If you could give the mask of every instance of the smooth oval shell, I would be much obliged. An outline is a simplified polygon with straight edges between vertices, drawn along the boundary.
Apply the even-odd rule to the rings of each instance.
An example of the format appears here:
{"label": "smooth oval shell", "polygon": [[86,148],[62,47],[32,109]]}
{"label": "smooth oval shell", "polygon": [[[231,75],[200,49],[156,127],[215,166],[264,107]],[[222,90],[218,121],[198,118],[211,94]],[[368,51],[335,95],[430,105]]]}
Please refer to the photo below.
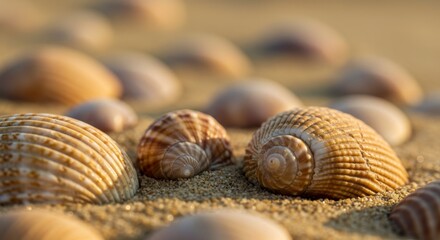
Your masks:
{"label": "smooth oval shell", "polygon": [[421,99],[423,94],[421,88],[414,78],[404,69],[391,61],[384,58],[370,56],[356,59],[342,69],[332,90],[337,94],[341,95],[358,94],[365,94],[380,97],[399,105],[411,105],[417,103]]}
{"label": "smooth oval shell", "polygon": [[435,181],[417,190],[402,200],[398,205],[394,207],[389,217],[392,223],[401,231],[413,238],[427,240],[435,240],[440,238],[440,181]]}
{"label": "smooth oval shell", "polygon": [[187,216],[177,220],[165,228],[158,231],[148,238],[150,240],[172,240],[176,239],[185,240],[204,240],[217,239],[240,240],[270,240],[274,239],[279,240],[291,240],[289,233],[281,226],[275,222],[267,218],[252,214],[235,210],[218,210],[213,212],[199,213],[191,216]]}
{"label": "smooth oval shell", "polygon": [[0,204],[17,204],[40,203],[52,204],[71,203],[88,203],[101,204],[119,202],[129,199],[134,195],[138,187],[138,181],[137,174],[129,157],[110,137],[97,129],[83,122],[64,116],[49,114],[29,114],[8,115],[0,117]]}
{"label": "smooth oval shell", "polygon": [[361,121],[347,114],[332,109],[320,107],[308,107],[306,108],[299,108],[276,115],[263,124],[261,128],[255,132],[246,150],[243,168],[246,176],[251,182],[258,183],[270,190],[288,195],[314,197],[324,197],[336,199],[366,196],[381,192],[395,189],[405,184],[408,180],[408,175],[402,164],[388,144],[372,129]]}
{"label": "smooth oval shell", "polygon": [[30,211],[21,210],[17,211],[13,211],[0,215],[0,235],[3,239],[26,240],[44,239],[45,240],[75,240],[79,239],[98,240],[102,240],[104,239],[97,231],[87,224],[74,217],[52,212],[45,210],[34,210]]}
{"label": "smooth oval shell", "polygon": [[223,166],[231,163],[232,152],[228,136],[224,128],[212,117],[203,113],[191,110],[178,110],[164,115],[150,125],[144,134],[138,146],[138,163],[142,173],[150,177],[170,179],[185,178],[191,177],[207,169],[217,169]]}
{"label": "smooth oval shell", "polygon": [[259,127],[265,121],[278,113],[302,106],[301,101],[288,89],[281,85],[275,82],[263,79],[251,79],[250,81],[246,81],[230,86],[219,93],[206,108],[206,112],[212,116],[224,126],[231,127]]}
{"label": "smooth oval shell", "polygon": [[411,135],[411,124],[407,116],[399,108],[387,101],[377,97],[362,95],[353,95],[340,99],[329,106],[330,107],[349,114],[364,122],[371,127],[385,139],[389,143],[392,145],[399,145],[408,140]]}
{"label": "smooth oval shell", "polygon": [[91,99],[108,97],[110,98],[119,96],[121,92],[121,87],[115,76],[102,65],[93,59],[79,52],[65,48],[57,47],[45,47],[22,57],[4,68],[0,73],[0,97],[12,100],[36,102],[54,102],[69,105],[74,105]]}
{"label": "smooth oval shell", "polygon": [[130,106],[123,102],[118,100],[110,99],[98,99],[85,102],[70,109],[65,115],[87,123],[95,127],[104,132],[119,132],[134,126],[138,123],[138,118],[135,112]]}

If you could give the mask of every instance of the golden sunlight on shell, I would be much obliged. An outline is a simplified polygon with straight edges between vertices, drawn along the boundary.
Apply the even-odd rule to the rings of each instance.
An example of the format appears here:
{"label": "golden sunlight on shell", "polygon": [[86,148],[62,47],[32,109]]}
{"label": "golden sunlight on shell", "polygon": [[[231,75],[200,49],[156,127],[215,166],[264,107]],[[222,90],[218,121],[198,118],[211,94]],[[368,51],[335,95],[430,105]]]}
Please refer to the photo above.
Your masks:
{"label": "golden sunlight on shell", "polygon": [[210,169],[212,170],[220,168],[231,163],[232,152],[228,135],[223,127],[212,117],[203,113],[191,110],[180,110],[167,113],[151,124],[144,134],[138,146],[138,166],[140,166],[141,172],[149,177],[167,179],[189,178],[205,170]]}
{"label": "golden sunlight on shell", "polygon": [[206,112],[212,116],[224,126],[229,127],[237,127],[241,128],[254,127],[259,127],[265,121],[272,116],[277,114],[303,105],[299,99],[288,89],[278,83],[264,79],[253,79],[238,83],[227,88],[222,91],[214,98],[206,109]]}
{"label": "golden sunlight on shell", "polygon": [[4,213],[0,217],[0,235],[2,239],[27,240],[43,239],[46,240],[75,240],[79,239],[96,240],[103,240],[104,238],[91,226],[81,221],[75,217],[70,216],[45,210],[33,210],[31,211],[21,210]]}
{"label": "golden sunlight on shell", "polygon": [[115,76],[97,61],[77,51],[59,47],[45,47],[16,60],[4,68],[0,73],[0,97],[12,100],[36,102],[53,102],[68,105],[74,105],[94,98],[117,97],[121,94],[121,87]]}
{"label": "golden sunlight on shell", "polygon": [[396,146],[401,144],[408,140],[411,135],[411,124],[406,114],[394,105],[383,99],[371,96],[363,95],[352,95],[340,99],[329,106],[330,107],[349,114],[364,122],[371,127],[385,139],[389,144]]}
{"label": "golden sunlight on shell", "polygon": [[108,136],[94,127],[80,121],[64,116],[49,114],[30,114],[7,115],[0,117],[0,204],[23,204],[42,203],[49,204],[72,203],[84,203],[103,204],[123,201],[131,198],[135,193],[138,187],[138,180],[136,171],[126,153]]}
{"label": "golden sunlight on shell", "polygon": [[260,184],[264,187],[272,191],[288,195],[340,199],[372,195],[378,192],[393,190],[405,184],[408,180],[408,175],[401,162],[386,141],[371,128],[359,120],[347,114],[332,109],[320,107],[309,107],[305,108],[299,108],[276,115],[263,124],[261,128],[255,132],[246,150],[243,168],[246,176],[251,182]]}
{"label": "golden sunlight on shell", "polygon": [[173,240],[177,239],[184,240],[204,240],[217,239],[240,240],[270,240],[274,239],[279,240],[290,240],[291,238],[286,229],[270,219],[257,215],[235,210],[215,210],[217,211],[200,213],[190,216],[186,216],[176,220],[168,226],[152,234],[147,240]]}

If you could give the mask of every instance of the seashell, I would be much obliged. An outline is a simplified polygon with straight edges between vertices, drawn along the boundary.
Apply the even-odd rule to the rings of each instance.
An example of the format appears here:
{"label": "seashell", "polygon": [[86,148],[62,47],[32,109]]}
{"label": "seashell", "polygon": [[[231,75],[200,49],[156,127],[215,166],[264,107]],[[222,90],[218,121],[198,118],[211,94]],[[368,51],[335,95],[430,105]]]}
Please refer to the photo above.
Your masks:
{"label": "seashell", "polygon": [[212,117],[203,113],[191,110],[179,110],[173,112],[167,113],[151,124],[144,134],[138,146],[138,164],[143,174],[155,178],[168,179],[189,178],[207,169],[214,170],[231,163],[232,152],[228,136],[224,128]]}
{"label": "seashell", "polygon": [[12,100],[39,102],[54,102],[69,105],[74,105],[94,98],[117,97],[121,94],[121,86],[115,77],[103,66],[93,59],[76,51],[59,47],[46,47],[21,58],[12,63],[0,72],[0,97]]}
{"label": "seashell", "polygon": [[0,204],[54,203],[88,203],[101,204],[124,201],[132,197],[138,188],[138,180],[136,171],[126,153],[108,136],[90,125],[68,117],[50,114],[30,114],[22,114],[8,115],[0,117]]}
{"label": "seashell", "polygon": [[440,92],[437,91],[432,93],[428,95],[413,108],[415,111],[429,115],[437,116],[440,115]]}
{"label": "seashell", "polygon": [[0,235],[3,239],[26,240],[42,239],[47,240],[73,240],[77,239],[100,240],[104,239],[94,228],[74,217],[65,215],[60,213],[51,212],[46,210],[33,210],[31,211],[20,210],[9,212],[0,216]]}
{"label": "seashell", "polygon": [[87,123],[97,128],[102,131],[107,132],[120,132],[137,124],[138,118],[135,112],[130,106],[123,102],[118,100],[110,99],[98,99],[82,103],[70,109],[65,115],[79,120]]}
{"label": "seashell", "polygon": [[182,87],[176,77],[168,67],[158,60],[150,56],[133,53],[126,53],[117,55],[105,61],[107,66],[118,78],[123,88],[122,98],[125,100],[141,100],[150,103],[165,105],[175,101],[181,95]]}
{"label": "seashell", "polygon": [[250,62],[243,52],[226,39],[212,35],[207,35],[199,34],[186,37],[172,46],[165,57],[165,61],[172,66],[191,66],[199,69],[203,69],[209,72],[224,76],[239,78],[248,74],[250,70]]}
{"label": "seashell", "polygon": [[408,175],[402,164],[388,144],[371,128],[359,120],[347,114],[331,109],[320,107],[308,107],[306,108],[299,108],[279,114],[266,121],[254,135],[246,150],[244,161],[244,171],[246,176],[251,182],[259,183],[264,187],[275,192],[296,196],[323,197],[336,199],[366,196],[381,192],[395,189],[405,184],[408,179]]}
{"label": "seashell", "polygon": [[410,105],[418,102],[421,98],[423,93],[419,85],[411,75],[406,70],[389,60],[383,58],[370,56],[357,59],[345,67],[341,72],[332,90],[337,94],[341,95],[354,94],[365,94],[380,97],[399,105]]}
{"label": "seashell", "polygon": [[172,240],[176,239],[185,240],[202,240],[217,239],[240,240],[270,240],[274,239],[281,240],[290,240],[291,238],[288,232],[281,226],[270,219],[260,216],[235,210],[216,210],[218,211],[199,213],[191,216],[187,216],[177,220],[169,225],[169,226],[154,233],[147,239],[152,240]]}
{"label": "seashell", "polygon": [[411,135],[411,124],[407,116],[397,107],[383,99],[371,96],[363,95],[355,95],[351,96],[345,97],[331,104],[330,107],[349,114],[364,122],[371,127],[385,139],[390,144],[395,146],[401,144],[407,140],[408,140]]}
{"label": "seashell", "polygon": [[389,217],[394,226],[399,230],[412,238],[427,240],[435,240],[440,238],[440,181],[435,181],[417,190],[402,200],[398,205],[393,208]]}
{"label": "seashell", "polygon": [[285,87],[275,82],[263,79],[252,79],[254,80],[241,82],[225,89],[217,95],[207,108],[206,112],[212,116],[224,126],[231,127],[258,127],[270,117],[278,113],[289,110],[302,105],[301,101]]}

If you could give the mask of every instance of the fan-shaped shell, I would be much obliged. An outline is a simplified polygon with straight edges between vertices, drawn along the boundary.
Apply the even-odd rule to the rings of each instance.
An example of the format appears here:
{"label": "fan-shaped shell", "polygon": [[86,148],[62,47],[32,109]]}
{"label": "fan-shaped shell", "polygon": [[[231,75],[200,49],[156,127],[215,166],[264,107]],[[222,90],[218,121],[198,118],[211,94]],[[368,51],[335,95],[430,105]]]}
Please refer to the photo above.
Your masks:
{"label": "fan-shaped shell", "polygon": [[90,99],[106,97],[118,97],[121,92],[121,87],[116,78],[102,65],[93,59],[79,52],[65,48],[57,47],[45,47],[23,57],[13,62],[0,73],[0,97],[14,100],[38,102],[55,102],[70,105],[77,104]]}
{"label": "fan-shaped shell", "polygon": [[241,82],[225,89],[218,94],[208,106],[206,111],[224,126],[233,127],[258,127],[265,121],[272,116],[278,113],[289,110],[302,105],[301,101],[285,87],[275,82],[263,79],[253,79],[253,80]]}
{"label": "fan-shaped shell", "polygon": [[99,99],[95,100],[92,100],[73,107],[65,115],[79,120],[87,123],[97,128],[102,131],[107,132],[119,132],[134,126],[138,122],[138,118],[135,112],[130,106],[123,102],[118,100],[110,99]]}
{"label": "fan-shaped shell", "polygon": [[138,164],[141,170],[145,175],[156,178],[174,179],[191,177],[207,169],[216,169],[231,163],[232,153],[228,135],[225,130],[215,119],[208,115],[192,110],[178,110],[164,115],[149,126],[142,138],[138,147]]}
{"label": "fan-shaped shell", "polygon": [[409,195],[396,206],[395,206],[390,215],[390,219],[399,230],[404,232],[407,235],[413,238],[427,240],[434,240],[440,238],[440,181],[435,181]]}
{"label": "fan-shaped shell", "polygon": [[87,224],[74,217],[58,213],[50,212],[46,210],[34,210],[30,211],[21,210],[9,212],[0,216],[0,235],[3,239],[26,240],[42,239],[47,240],[75,240],[79,239],[98,240],[102,240],[104,239],[97,231]]}
{"label": "fan-shaped shell", "polygon": [[286,230],[281,226],[272,220],[256,215],[235,210],[219,210],[212,212],[199,213],[192,216],[187,216],[177,220],[167,227],[154,233],[151,237],[146,239],[153,240],[172,240],[176,239],[187,240],[202,240],[217,239],[240,240],[270,240],[274,239],[279,240],[290,240],[291,238]]}
{"label": "fan-shaped shell", "polygon": [[337,199],[370,195],[380,192],[394,189],[407,183],[408,175],[402,164],[388,144],[371,128],[359,120],[347,114],[331,109],[319,107],[308,107],[306,108],[299,108],[276,115],[263,124],[261,128],[255,133],[246,150],[246,154],[244,158],[244,172],[249,180],[273,191],[291,195],[299,195],[313,197],[325,197]]}
{"label": "fan-shaped shell", "polygon": [[411,124],[407,116],[399,108],[387,101],[376,97],[364,95],[353,95],[338,100],[330,105],[330,107],[349,114],[361,120],[371,127],[383,137],[386,141],[392,145],[398,145],[406,141],[411,135]]}
{"label": "fan-shaped shell", "polygon": [[5,115],[0,118],[0,204],[53,203],[91,203],[100,204],[124,201],[132,197],[138,188],[138,181],[136,172],[131,161],[126,154],[110,137],[93,127],[80,121],[67,117],[49,114],[30,114]]}

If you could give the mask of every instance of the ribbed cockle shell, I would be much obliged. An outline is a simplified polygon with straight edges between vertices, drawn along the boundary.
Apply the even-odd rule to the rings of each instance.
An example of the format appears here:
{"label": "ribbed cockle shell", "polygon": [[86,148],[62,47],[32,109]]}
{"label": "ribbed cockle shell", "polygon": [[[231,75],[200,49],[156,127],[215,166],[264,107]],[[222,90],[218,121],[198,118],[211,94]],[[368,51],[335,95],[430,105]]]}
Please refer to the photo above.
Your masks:
{"label": "ribbed cockle shell", "polygon": [[331,109],[319,107],[308,107],[306,108],[299,108],[276,115],[263,124],[261,128],[255,133],[246,150],[244,161],[244,172],[248,179],[254,183],[258,182],[264,187],[279,193],[312,197],[326,197],[335,199],[365,196],[397,188],[407,182],[408,175],[402,164],[388,144],[370,127],[350,115]]}
{"label": "ribbed cockle shell", "polygon": [[207,169],[216,169],[231,163],[232,153],[228,135],[225,130],[215,119],[208,115],[196,111],[188,110],[181,110],[173,112],[167,113],[149,126],[142,138],[138,147],[138,164],[141,170],[145,175],[156,178],[174,179],[181,178],[189,178]]}

